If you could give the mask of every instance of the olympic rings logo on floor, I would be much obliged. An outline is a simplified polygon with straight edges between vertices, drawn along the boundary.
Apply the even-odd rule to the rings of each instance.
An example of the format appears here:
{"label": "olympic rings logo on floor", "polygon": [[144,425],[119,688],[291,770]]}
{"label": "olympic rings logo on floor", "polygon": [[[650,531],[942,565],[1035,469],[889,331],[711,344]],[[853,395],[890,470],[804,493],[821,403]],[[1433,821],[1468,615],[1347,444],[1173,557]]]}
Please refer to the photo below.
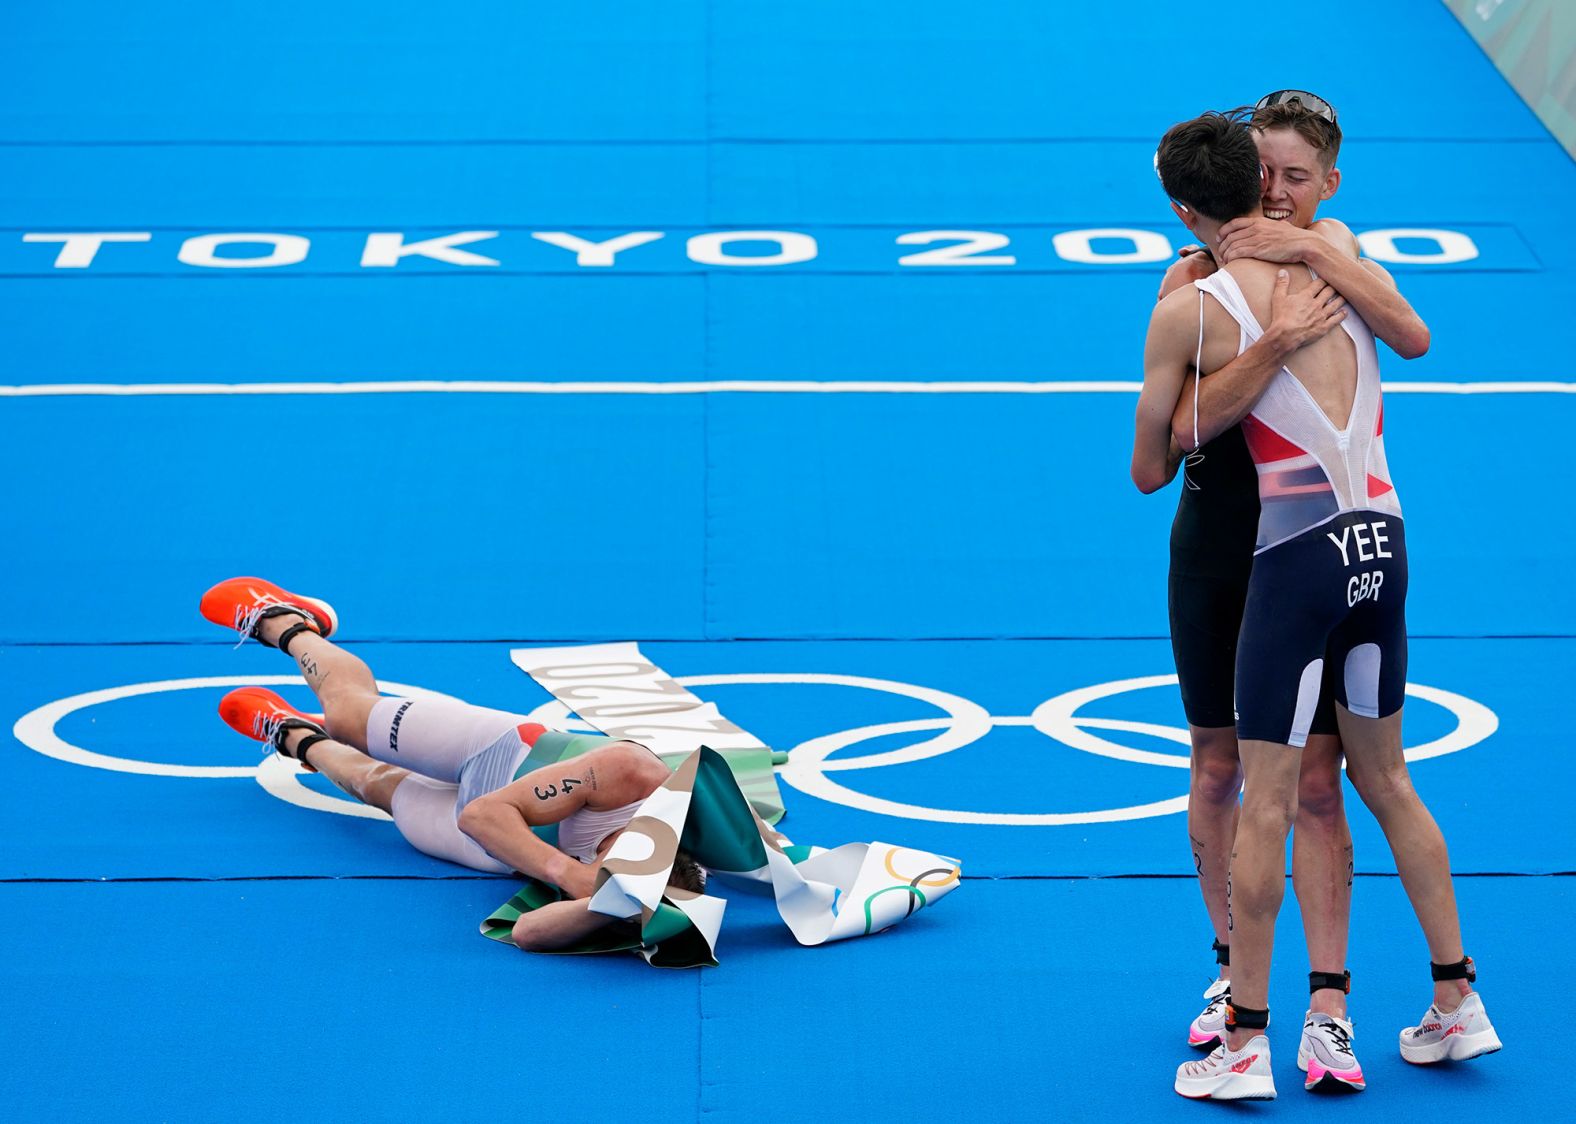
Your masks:
{"label": "olympic rings logo on floor", "polygon": [[[911,820],[1005,826],[1046,826],[1120,822],[1184,812],[1187,795],[1148,803],[1068,812],[1018,813],[946,809],[896,802],[861,792],[836,778],[861,771],[928,760],[974,744],[996,727],[1029,727],[1062,745],[1084,753],[1155,767],[1188,769],[1186,728],[1081,713],[1086,705],[1131,692],[1174,685],[1175,675],[1144,676],[1096,684],[1049,697],[1024,716],[993,716],[972,700],[933,688],[886,679],[817,673],[743,673],[673,677],[683,687],[750,684],[781,686],[810,684],[844,686],[903,696],[935,707],[942,716],[863,726],[814,737],[795,746],[777,775],[801,793],[852,808]],[[127,685],[78,694],[40,706],[18,719],[12,732],[22,744],[43,755],[77,765],[135,774],[195,778],[252,778],[274,797],[307,809],[386,820],[384,812],[305,786],[298,764],[272,753],[250,766],[213,766],[152,762],[97,753],[65,741],[55,729],[66,716],[120,699],[183,690],[258,685],[300,685],[298,675],[179,678]],[[1407,696],[1450,710],[1457,724],[1443,736],[1405,751],[1409,763],[1461,751],[1479,744],[1498,730],[1498,715],[1481,703],[1442,689],[1408,683]],[[852,757],[832,757],[838,751],[881,737],[932,734],[893,749]],[[532,711],[529,719],[562,729],[587,728],[553,699]],[[1184,747],[1177,753],[1140,749],[1105,737],[1108,731],[1166,740]],[[411,685],[385,682],[379,686],[388,694],[446,699],[453,696]]]}

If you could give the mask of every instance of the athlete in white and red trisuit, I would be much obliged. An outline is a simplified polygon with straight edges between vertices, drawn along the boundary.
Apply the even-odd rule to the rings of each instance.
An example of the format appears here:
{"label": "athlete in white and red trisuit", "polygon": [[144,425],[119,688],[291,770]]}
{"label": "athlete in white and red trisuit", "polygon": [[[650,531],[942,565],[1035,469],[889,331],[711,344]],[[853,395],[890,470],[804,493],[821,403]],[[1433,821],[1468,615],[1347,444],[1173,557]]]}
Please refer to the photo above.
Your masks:
{"label": "athlete in white and red trisuit", "polygon": [[[1214,929],[1219,975],[1206,992],[1207,1005],[1188,1028],[1188,1043],[1206,1051],[1219,1043],[1230,993],[1226,880],[1241,783],[1234,704],[1235,663],[1260,508],[1257,479],[1237,417],[1296,346],[1339,323],[1341,302],[1324,303],[1319,286],[1311,286],[1274,305],[1266,334],[1203,385],[1195,420],[1193,395],[1172,403],[1177,444],[1188,449],[1170,543],[1169,616],[1176,668],[1192,746],[1188,831],[1200,885]],[[1359,259],[1356,238],[1338,220],[1317,218],[1319,205],[1338,191],[1341,132],[1333,106],[1308,91],[1280,90],[1261,98],[1251,120],[1263,170],[1262,216],[1237,219],[1222,229],[1222,256],[1305,263],[1336,290],[1398,355],[1409,359],[1427,352],[1429,331],[1377,263]],[[1303,760],[1293,844],[1293,873],[1309,955],[1310,998],[1299,1055],[1310,1089],[1322,1082],[1365,1088],[1346,1007],[1351,978],[1346,963],[1353,857],[1342,792],[1341,756],[1331,683],[1322,688]],[[1135,445],[1134,478],[1147,492],[1171,479],[1162,396],[1147,391],[1144,405],[1151,423]],[[1190,246],[1161,282],[1160,298],[1213,273],[1218,266],[1210,253]]]}
{"label": "athlete in white and red trisuit", "polygon": [[[1433,967],[1434,1001],[1420,1024],[1401,1032],[1402,1056],[1419,1064],[1498,1050],[1499,1041],[1471,985],[1475,970],[1463,952],[1445,841],[1411,785],[1402,753],[1401,720],[1406,661],[1404,528],[1382,446],[1382,408],[1373,335],[1361,317],[1347,314],[1339,331],[1319,336],[1290,355],[1249,408],[1244,429],[1258,475],[1261,513],[1236,665],[1237,733],[1246,784],[1230,869],[1230,924],[1233,970],[1226,1040],[1204,1060],[1179,1067],[1175,1088],[1185,1096],[1231,1099],[1275,1096],[1265,1029],[1273,928],[1284,891],[1284,842],[1296,812],[1301,761],[1327,666],[1351,780],[1383,829],[1426,938]],[[1230,261],[1211,278],[1167,296],[1155,309],[1146,346],[1145,395],[1158,395],[1164,413],[1187,378],[1223,369],[1262,335],[1276,293],[1290,296],[1318,283],[1310,270],[1243,258]],[[1220,258],[1225,224],[1262,213],[1259,156],[1251,130],[1238,118],[1209,114],[1170,129],[1160,146],[1156,164],[1178,217]],[[1147,425],[1146,403],[1140,402],[1139,427]]]}
{"label": "athlete in white and red trisuit", "polygon": [[[512,930],[516,945],[535,952],[563,947],[617,921],[587,908],[603,859],[644,800],[669,778],[671,772],[651,750],[634,742],[551,731],[521,715],[435,698],[383,697],[366,663],[329,640],[339,619],[327,601],[289,592],[263,579],[243,577],[223,581],[203,593],[199,607],[206,619],[288,654],[324,709],[321,718],[295,710],[278,695],[261,687],[242,687],[224,696],[219,714],[232,728],[324,775],[357,800],[389,813],[409,844],[427,854],[480,871],[503,874],[515,871],[559,886],[566,898],[523,914]],[[700,893],[705,873],[681,850],[669,881],[679,892]],[[579,754],[533,770],[526,768],[533,746],[550,737]],[[556,825],[552,844],[531,829]]]}

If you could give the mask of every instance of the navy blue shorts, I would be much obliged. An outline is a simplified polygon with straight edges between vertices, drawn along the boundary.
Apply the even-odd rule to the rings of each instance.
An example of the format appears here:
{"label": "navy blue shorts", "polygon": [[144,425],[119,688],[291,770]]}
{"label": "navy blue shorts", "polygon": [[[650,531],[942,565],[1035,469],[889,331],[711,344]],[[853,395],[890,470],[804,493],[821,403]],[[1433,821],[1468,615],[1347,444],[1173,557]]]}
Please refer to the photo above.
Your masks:
{"label": "navy blue shorts", "polygon": [[1408,577],[1403,522],[1395,514],[1355,511],[1341,514],[1255,556],[1235,662],[1238,740],[1258,740],[1300,747],[1305,745],[1324,686],[1354,715],[1377,719],[1397,712],[1404,701],[1407,661],[1405,610]]}
{"label": "navy blue shorts", "polygon": [[[1184,711],[1190,725],[1206,728],[1230,727],[1236,723],[1235,688],[1238,649],[1249,585],[1249,574],[1218,576],[1183,571],[1174,564],[1169,577],[1168,594],[1171,639]],[[1333,699],[1333,684],[1327,676],[1311,726],[1311,734],[1334,734],[1338,732]]]}

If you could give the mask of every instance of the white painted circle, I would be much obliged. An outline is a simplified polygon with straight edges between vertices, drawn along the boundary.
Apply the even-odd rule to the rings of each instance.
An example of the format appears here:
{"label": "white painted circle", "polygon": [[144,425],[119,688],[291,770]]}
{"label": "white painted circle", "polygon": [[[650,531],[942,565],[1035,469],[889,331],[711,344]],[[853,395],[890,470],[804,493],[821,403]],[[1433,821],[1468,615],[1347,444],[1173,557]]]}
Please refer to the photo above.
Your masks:
{"label": "white painted circle", "polygon": [[[1119,730],[1167,739],[1187,747],[1191,742],[1185,729],[1132,721],[1079,716],[1075,714],[1085,703],[1133,691],[1177,684],[1175,674],[1132,678],[1079,688],[1043,701],[1030,716],[1034,727],[1047,736],[1088,753],[1129,762],[1186,769],[1190,766],[1189,754],[1173,754],[1135,749],[1086,732],[1090,729]],[[1498,718],[1490,708],[1458,694],[1408,682],[1405,694],[1444,707],[1456,717],[1456,726],[1442,737],[1404,751],[1407,762],[1419,761],[1452,753],[1480,743],[1498,730]]]}
{"label": "white painted circle", "polygon": [[[945,719],[873,725],[815,738],[795,747],[778,775],[801,791],[842,805],[892,816],[930,821],[1015,826],[1045,826],[1123,821],[1185,812],[1187,795],[1149,803],[1074,813],[986,813],[928,808],[879,798],[855,791],[825,775],[831,768],[854,769],[915,759],[902,750],[833,762],[826,761],[827,755],[861,740],[944,727]],[[1029,718],[990,717],[990,725],[1030,725],[1051,739],[1084,752],[1133,763],[1187,769],[1189,756],[1142,750],[1112,742],[1088,731],[1092,729],[1115,730],[1161,738],[1189,746],[1188,730],[1151,723],[1077,715],[1079,708],[1088,702],[1136,690],[1176,684],[1175,674],[1125,679],[1076,689],[1044,701]],[[1483,741],[1498,728],[1498,718],[1486,706],[1448,691],[1408,683],[1406,693],[1452,710],[1458,725],[1441,738],[1404,752],[1408,762],[1454,753]],[[978,735],[953,739],[953,749],[976,741]],[[928,747],[943,740],[939,738],[920,744]]]}
{"label": "white painted circle", "polygon": [[[178,690],[224,687],[302,685],[298,675],[247,675],[175,679],[125,685],[82,693],[40,706],[18,718],[12,729],[17,740],[36,752],[63,762],[111,771],[160,776],[214,778],[253,777],[270,794],[302,807],[370,818],[387,818],[381,811],[319,793],[298,783],[303,770],[293,762],[271,753],[255,766],[204,766],[141,761],[92,752],[63,740],[54,727],[68,715],[86,708],[121,699]],[[396,695],[459,701],[443,693],[405,684],[389,682],[379,684],[380,689]]]}
{"label": "white painted circle", "polygon": [[[888,723],[843,731],[807,741],[790,751],[787,764],[779,768],[779,776],[801,792],[835,803],[885,815],[936,822],[1013,826],[1047,826],[1118,821],[1170,814],[1186,809],[1187,795],[1152,803],[1090,812],[1044,813],[1000,813],[937,809],[887,800],[849,789],[826,775],[823,763],[827,754],[869,738],[943,727],[946,719],[926,719],[917,721]],[[1021,725],[1026,724],[1015,718],[993,720],[992,725]]]}
{"label": "white painted circle", "polygon": [[255,769],[255,777],[260,786],[271,795],[287,803],[306,809],[378,820],[391,821],[391,817],[380,809],[346,798],[339,798],[316,790],[301,782],[307,773],[296,761],[271,752],[264,757]]}
{"label": "white painted circle", "polygon": [[[1158,675],[1120,680],[1072,690],[1045,700],[1031,714],[1031,723],[1040,733],[1080,751],[1139,764],[1188,767],[1189,757],[1130,748],[1087,733],[1081,727],[1081,720],[1074,717],[1077,710],[1087,702],[1133,691],[1177,683],[1176,675]],[[1187,731],[1161,727],[1180,733],[1180,744],[1190,744]],[[1135,732],[1154,732],[1154,727]]]}
{"label": "white painted circle", "polygon": [[903,696],[933,705],[947,714],[951,720],[944,726],[939,724],[925,728],[945,730],[942,734],[914,745],[850,760],[826,762],[822,768],[830,770],[866,768],[909,763],[944,754],[972,743],[988,731],[992,723],[990,714],[977,703],[940,690],[891,680],[858,676],[810,673],[745,673],[676,678],[677,683],[687,686],[734,684],[809,684],[859,687]]}
{"label": "white painted circle", "polygon": [[[801,684],[851,686],[894,694],[931,704],[946,713],[950,719],[924,728],[944,730],[941,735],[906,747],[850,760],[826,761],[821,767],[827,770],[854,769],[909,763],[940,755],[972,743],[988,731],[993,718],[979,704],[944,691],[898,681],[850,675],[814,673],[729,673],[723,674],[673,677],[674,682],[683,686],[754,684]],[[553,698],[531,710],[527,720],[570,732],[599,732],[575,717],[564,704]]]}
{"label": "white painted circle", "polygon": [[[1079,715],[1084,704],[1132,691],[1176,684],[1176,675],[1138,677],[1081,687],[1043,701],[1029,717],[992,716],[976,703],[944,691],[896,681],[858,676],[812,673],[739,673],[680,677],[674,681],[685,686],[740,684],[816,684],[859,687],[925,701],[946,713],[945,717],[875,724],[811,738],[793,749],[778,774],[796,789],[831,802],[882,814],[925,821],[1026,826],[1113,822],[1172,814],[1186,809],[1187,795],[1119,808],[1067,813],[998,813],[937,809],[891,801],[855,791],[826,776],[830,773],[910,763],[938,756],[974,743],[994,726],[1030,726],[1050,738],[1079,751],[1132,763],[1186,769],[1189,756],[1138,749],[1104,739],[1090,730],[1122,731],[1189,745],[1187,730],[1153,723]],[[272,796],[304,808],[374,819],[388,819],[382,811],[319,792],[300,783],[303,770],[293,761],[270,754],[256,766],[196,766],[138,761],[95,753],[67,742],[54,731],[59,721],[78,710],[123,698],[175,690],[253,685],[298,685],[297,675],[206,677],[157,681],[87,692],[40,706],[17,720],[12,731],[19,741],[37,752],[69,763],[134,774],[208,778],[253,777]],[[1478,744],[1498,729],[1498,717],[1486,706],[1443,689],[1408,684],[1405,693],[1451,710],[1457,726],[1442,737],[1404,752],[1408,762],[1441,756]],[[875,738],[934,730],[941,733],[908,746],[857,757],[828,760],[838,750]],[[531,711],[529,719],[555,728],[596,732],[556,700],[548,700]],[[391,694],[459,701],[443,693],[404,684],[381,684]]]}

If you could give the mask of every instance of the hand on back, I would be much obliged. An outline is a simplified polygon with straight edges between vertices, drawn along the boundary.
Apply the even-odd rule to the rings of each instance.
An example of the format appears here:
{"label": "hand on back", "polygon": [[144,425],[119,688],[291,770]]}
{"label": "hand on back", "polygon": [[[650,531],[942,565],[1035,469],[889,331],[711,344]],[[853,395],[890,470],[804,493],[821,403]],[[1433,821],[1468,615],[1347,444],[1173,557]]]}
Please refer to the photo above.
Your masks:
{"label": "hand on back", "polygon": [[1267,332],[1279,333],[1287,351],[1297,350],[1321,338],[1346,319],[1346,303],[1339,293],[1322,280],[1315,280],[1294,292],[1290,289],[1290,276],[1287,270],[1279,270],[1271,294],[1271,314]]}

